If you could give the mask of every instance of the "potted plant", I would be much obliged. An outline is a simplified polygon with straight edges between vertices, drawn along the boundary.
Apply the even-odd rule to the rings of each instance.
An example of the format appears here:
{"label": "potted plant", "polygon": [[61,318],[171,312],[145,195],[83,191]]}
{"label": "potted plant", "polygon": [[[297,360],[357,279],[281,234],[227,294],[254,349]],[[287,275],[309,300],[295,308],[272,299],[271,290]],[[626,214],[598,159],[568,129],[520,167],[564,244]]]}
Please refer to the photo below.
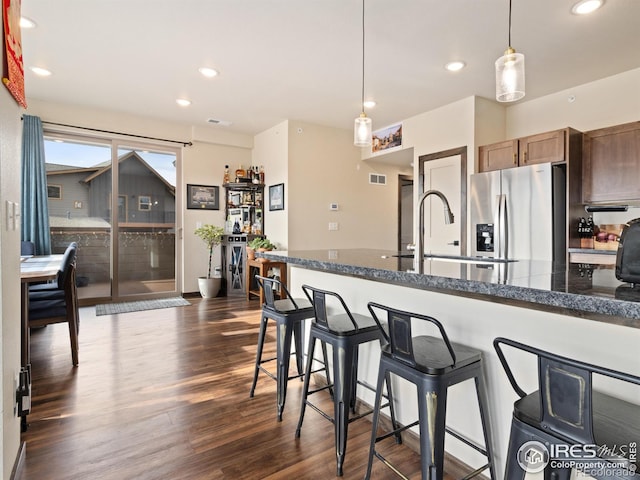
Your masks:
{"label": "potted plant", "polygon": [[[269,251],[275,249],[276,247],[268,238],[264,237],[254,244],[253,247],[256,251],[261,252]],[[256,260],[263,263],[268,261],[268,259],[260,257]]]}
{"label": "potted plant", "polygon": [[213,251],[216,246],[220,245],[224,231],[225,230],[221,227],[209,224],[206,224],[196,229],[194,233],[204,241],[208,249],[209,255],[208,268],[206,277],[199,277],[198,280],[200,293],[203,298],[212,298],[218,295],[221,285],[221,277],[219,276],[211,277]]}
{"label": "potted plant", "polygon": [[246,247],[247,255],[247,259],[251,260],[255,259],[255,252],[259,247],[262,241],[262,237],[255,237],[249,242],[248,243]]}

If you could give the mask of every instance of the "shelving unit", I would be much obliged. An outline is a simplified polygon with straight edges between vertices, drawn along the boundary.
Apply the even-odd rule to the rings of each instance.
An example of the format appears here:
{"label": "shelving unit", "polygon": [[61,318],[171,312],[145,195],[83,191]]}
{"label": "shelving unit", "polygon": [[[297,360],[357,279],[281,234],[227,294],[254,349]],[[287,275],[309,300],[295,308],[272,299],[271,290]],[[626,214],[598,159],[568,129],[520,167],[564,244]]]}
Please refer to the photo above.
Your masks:
{"label": "shelving unit", "polygon": [[[224,184],[225,192],[225,218],[228,223],[226,229],[228,233],[240,233],[262,235],[264,231],[264,218],[263,214],[264,204],[264,185],[246,182]],[[240,232],[233,232],[233,226],[237,220],[239,224]]]}

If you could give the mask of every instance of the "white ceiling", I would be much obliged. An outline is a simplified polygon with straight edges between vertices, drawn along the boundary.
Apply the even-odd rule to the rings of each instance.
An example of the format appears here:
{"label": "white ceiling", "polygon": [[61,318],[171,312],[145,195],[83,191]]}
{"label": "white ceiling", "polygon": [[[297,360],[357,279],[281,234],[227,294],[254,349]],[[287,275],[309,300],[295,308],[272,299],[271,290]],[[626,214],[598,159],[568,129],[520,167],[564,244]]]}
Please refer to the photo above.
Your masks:
{"label": "white ceiling", "polygon": [[[286,119],[349,129],[360,112],[362,53],[361,0],[22,0],[22,14],[37,22],[37,29],[22,30],[26,97],[113,110],[237,133],[256,134]],[[494,62],[507,49],[509,0],[366,0],[366,51],[365,96],[379,102],[369,113],[377,129],[471,95],[494,98]],[[586,17],[569,13],[574,0],[513,0],[512,46],[526,57],[526,96],[523,101],[640,67],[640,0],[607,0],[603,8]],[[444,70],[444,63],[456,59],[465,60],[467,67],[454,75]],[[197,70],[203,65],[219,69],[220,76],[206,80]],[[54,75],[41,79],[27,69],[32,66],[47,67]],[[233,122],[229,127],[206,125],[209,117]],[[178,107],[174,100],[180,96],[192,100],[190,108]]]}

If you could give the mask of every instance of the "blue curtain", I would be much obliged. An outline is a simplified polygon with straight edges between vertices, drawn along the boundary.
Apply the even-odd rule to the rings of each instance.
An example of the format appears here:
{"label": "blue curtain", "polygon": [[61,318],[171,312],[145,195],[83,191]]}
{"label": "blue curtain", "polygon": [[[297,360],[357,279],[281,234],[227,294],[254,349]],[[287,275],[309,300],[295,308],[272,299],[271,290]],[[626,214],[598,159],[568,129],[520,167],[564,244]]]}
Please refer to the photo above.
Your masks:
{"label": "blue curtain", "polygon": [[41,118],[24,114],[23,119],[22,157],[22,186],[21,209],[22,221],[21,236],[23,241],[30,241],[35,243],[35,255],[47,255],[51,253],[51,245],[47,196],[47,181],[45,167],[44,139]]}

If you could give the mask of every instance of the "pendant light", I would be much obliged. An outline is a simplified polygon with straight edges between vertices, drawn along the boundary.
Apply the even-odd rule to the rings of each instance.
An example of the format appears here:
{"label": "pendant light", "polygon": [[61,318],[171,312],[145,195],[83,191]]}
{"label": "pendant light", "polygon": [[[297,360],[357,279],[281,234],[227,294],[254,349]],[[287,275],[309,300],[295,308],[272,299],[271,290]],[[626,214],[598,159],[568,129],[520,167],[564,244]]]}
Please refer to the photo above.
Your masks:
{"label": "pendant light", "polygon": [[512,0],[509,0],[509,19],[508,48],[503,56],[498,59],[495,63],[496,83],[496,99],[500,102],[511,102],[519,100],[525,96],[525,76],[524,55],[515,51],[511,46],[511,6]]}
{"label": "pendant light", "polygon": [[366,147],[371,145],[372,141],[372,123],[371,119],[367,117],[364,111],[364,90],[365,68],[365,0],[362,0],[362,80],[361,103],[362,110],[360,116],[355,119],[354,126],[354,145],[358,147]]}

